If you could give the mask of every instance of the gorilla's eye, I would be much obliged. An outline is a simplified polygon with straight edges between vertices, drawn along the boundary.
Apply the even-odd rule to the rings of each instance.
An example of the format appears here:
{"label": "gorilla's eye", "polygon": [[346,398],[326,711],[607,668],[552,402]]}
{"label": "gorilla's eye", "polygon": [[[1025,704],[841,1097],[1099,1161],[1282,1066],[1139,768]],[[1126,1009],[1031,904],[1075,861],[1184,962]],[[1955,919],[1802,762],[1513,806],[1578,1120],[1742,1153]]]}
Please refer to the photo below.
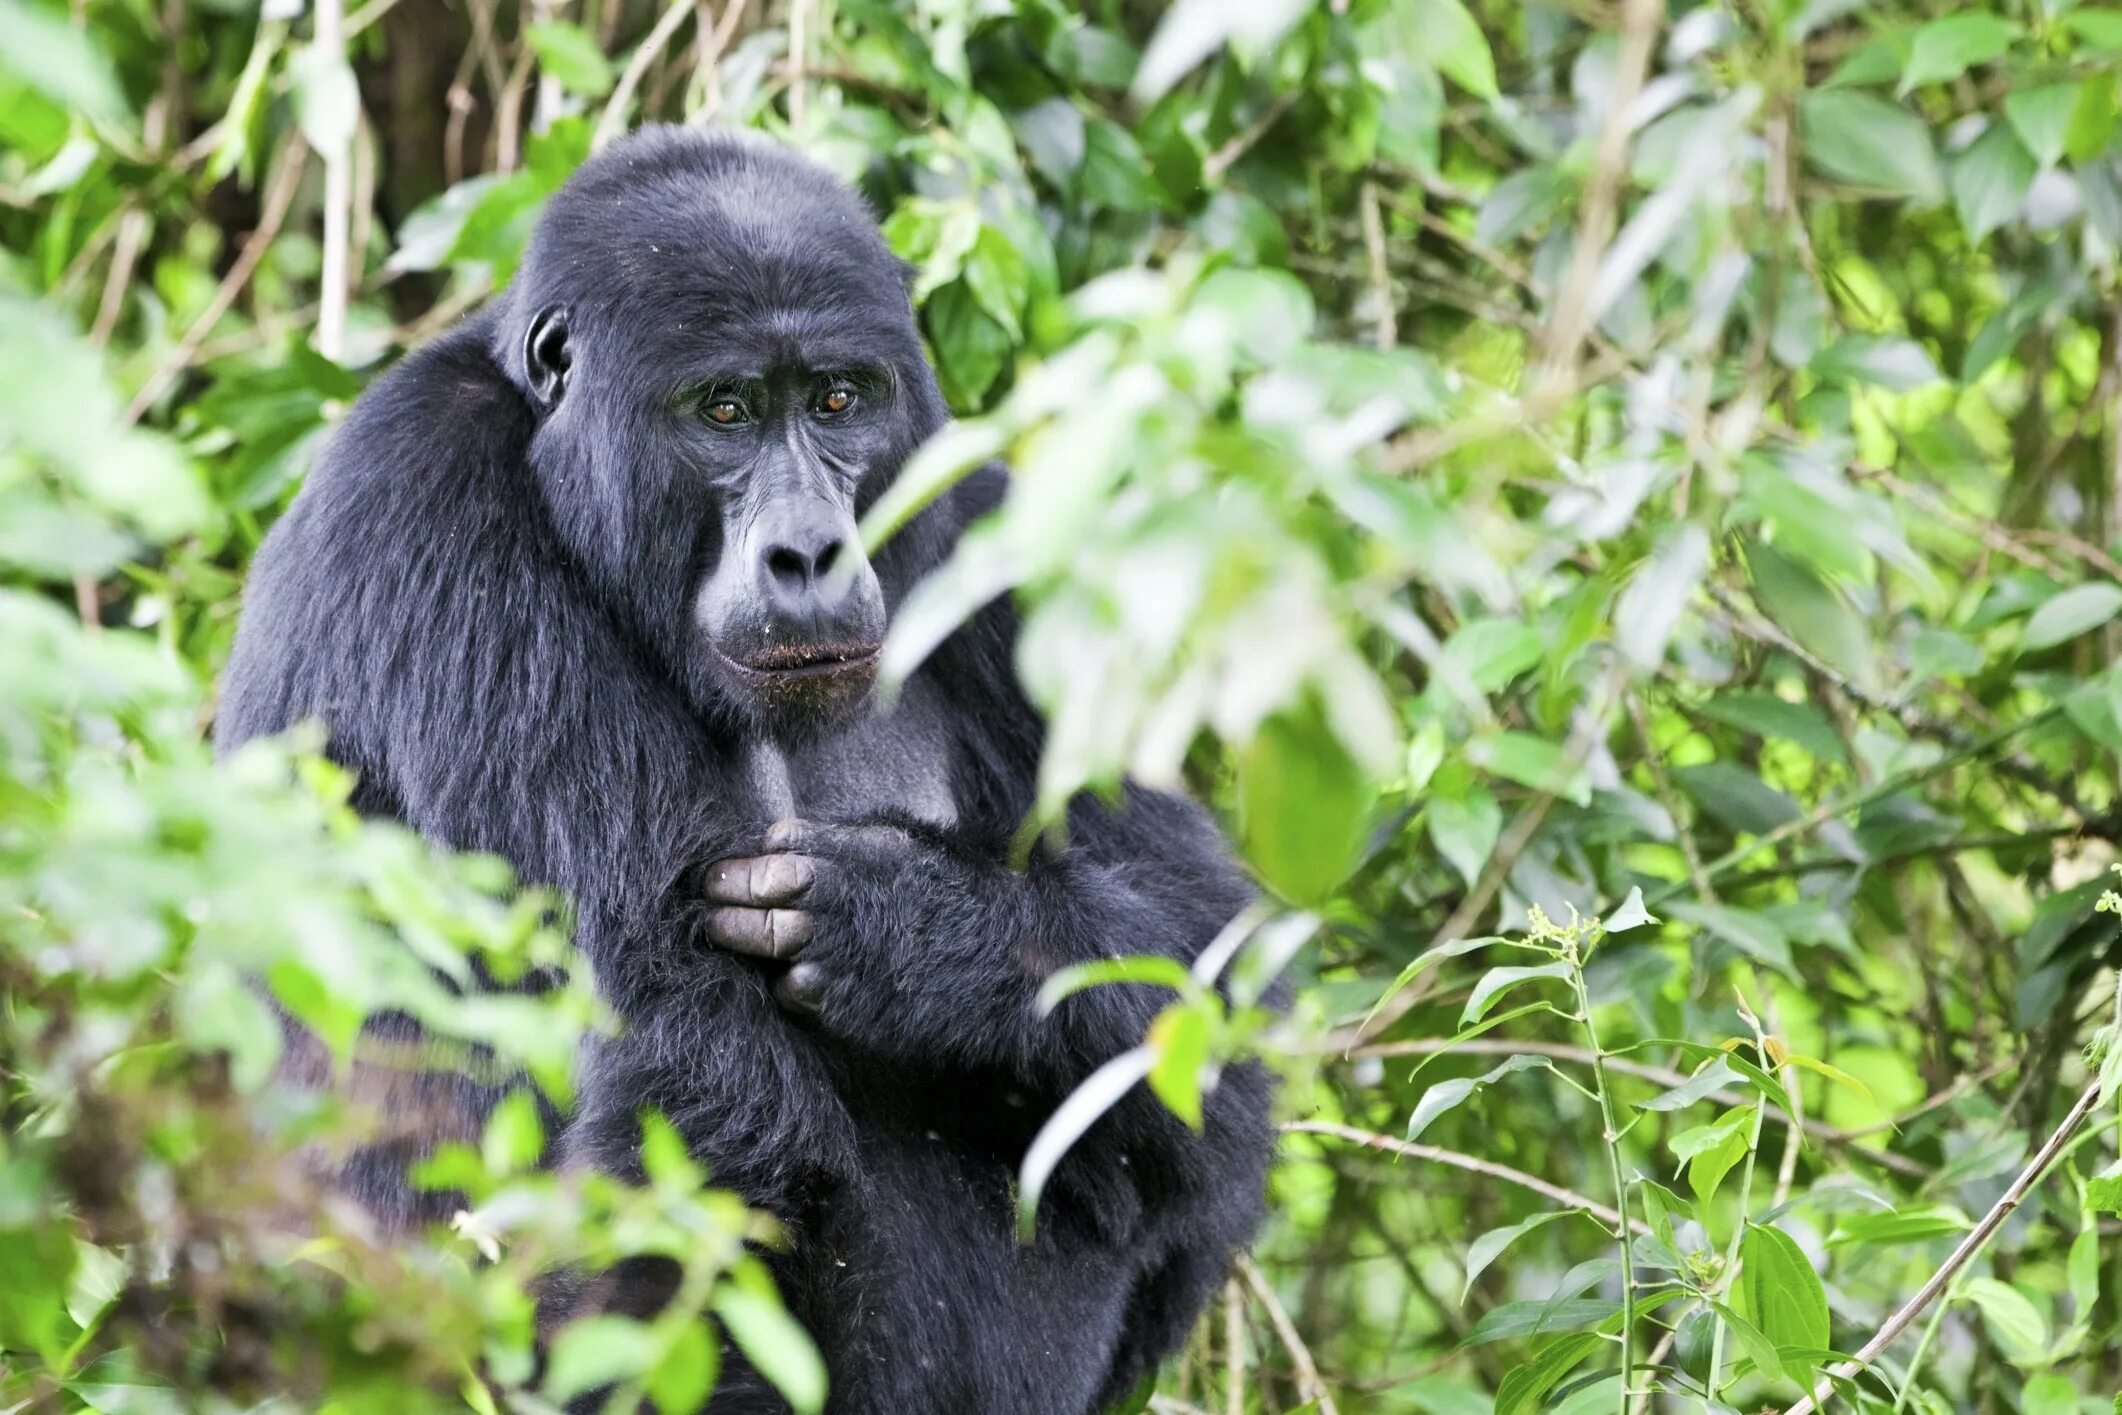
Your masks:
{"label": "gorilla's eye", "polygon": [[851,385],[844,383],[835,383],[827,386],[819,393],[815,406],[819,414],[836,417],[844,415],[853,410],[858,401],[856,390]]}
{"label": "gorilla's eye", "polygon": [[741,402],[727,396],[711,396],[701,404],[703,415],[711,422],[719,426],[734,426],[746,421],[746,410]]}

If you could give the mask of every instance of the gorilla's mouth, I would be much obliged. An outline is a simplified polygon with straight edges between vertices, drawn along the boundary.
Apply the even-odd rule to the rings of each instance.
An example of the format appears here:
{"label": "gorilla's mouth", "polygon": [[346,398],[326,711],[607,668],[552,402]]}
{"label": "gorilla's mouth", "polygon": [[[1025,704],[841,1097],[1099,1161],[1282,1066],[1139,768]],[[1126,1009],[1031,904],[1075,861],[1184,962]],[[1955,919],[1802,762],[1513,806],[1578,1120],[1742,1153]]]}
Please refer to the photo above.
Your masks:
{"label": "gorilla's mouth", "polygon": [[874,672],[882,645],[871,643],[847,643],[843,644],[791,644],[771,645],[738,655],[727,653],[716,647],[717,654],[740,674],[756,680],[779,682],[829,678],[858,673],[865,674]]}

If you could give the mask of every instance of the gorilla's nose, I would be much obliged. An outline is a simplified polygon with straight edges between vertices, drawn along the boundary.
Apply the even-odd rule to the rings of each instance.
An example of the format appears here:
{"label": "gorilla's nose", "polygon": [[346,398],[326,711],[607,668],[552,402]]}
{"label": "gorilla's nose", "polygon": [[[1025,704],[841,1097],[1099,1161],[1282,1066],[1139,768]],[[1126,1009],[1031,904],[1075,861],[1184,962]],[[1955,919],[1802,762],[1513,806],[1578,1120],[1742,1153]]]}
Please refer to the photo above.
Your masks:
{"label": "gorilla's nose", "polygon": [[758,525],[758,574],[764,597],[783,615],[801,621],[837,613],[862,575],[864,563],[850,512],[819,501],[799,501],[771,509]]}
{"label": "gorilla's nose", "polygon": [[767,546],[764,553],[765,573],[778,592],[784,595],[803,596],[814,594],[826,578],[845,547],[846,540],[835,532],[819,529],[810,534],[799,534]]}

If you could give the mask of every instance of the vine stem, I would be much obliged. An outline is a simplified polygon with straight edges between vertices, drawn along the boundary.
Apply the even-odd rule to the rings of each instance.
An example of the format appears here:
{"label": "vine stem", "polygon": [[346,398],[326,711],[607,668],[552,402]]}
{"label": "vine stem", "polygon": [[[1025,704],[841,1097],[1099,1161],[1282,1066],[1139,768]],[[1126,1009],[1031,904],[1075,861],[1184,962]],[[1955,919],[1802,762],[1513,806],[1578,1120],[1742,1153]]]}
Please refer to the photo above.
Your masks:
{"label": "vine stem", "polygon": [[2005,1192],[1919,1291],[1897,1310],[1851,1360],[1841,1363],[1819,1381],[1812,1392],[1787,1409],[1783,1415],[1813,1415],[1831,1395],[1837,1381],[1849,1379],[1871,1364],[1952,1282],[1962,1269],[1980,1253],[2014,1210],[2041,1180],[2101,1099],[2098,1080],[2090,1084],[2054,1132]]}
{"label": "vine stem", "polygon": [[1633,1374],[1633,1337],[1636,1318],[1632,1236],[1627,1218],[1629,1210],[1629,1190],[1620,1153],[1620,1134],[1606,1064],[1606,1056],[1598,1035],[1584,973],[1582,950],[1573,938],[1569,945],[1571,976],[1592,1057],[1592,1069],[1602,1120],[1602,1141],[1615,1194],[1619,1222],[1614,1226],[1620,1246],[1622,1272],[1621,1371],[1618,1400],[1619,1415],[1629,1415]]}

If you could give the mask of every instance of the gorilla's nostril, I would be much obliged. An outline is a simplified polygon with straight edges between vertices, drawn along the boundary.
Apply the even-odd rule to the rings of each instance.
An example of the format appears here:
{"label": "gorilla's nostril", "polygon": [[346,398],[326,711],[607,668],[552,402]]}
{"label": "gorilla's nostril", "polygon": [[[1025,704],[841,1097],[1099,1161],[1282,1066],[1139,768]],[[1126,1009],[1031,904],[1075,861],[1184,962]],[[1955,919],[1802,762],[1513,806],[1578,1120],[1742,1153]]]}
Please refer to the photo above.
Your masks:
{"label": "gorilla's nostril", "polygon": [[769,573],[776,582],[789,589],[800,589],[808,583],[812,575],[811,563],[799,552],[789,547],[775,547],[767,552],[766,565]]}
{"label": "gorilla's nostril", "polygon": [[823,547],[815,558],[815,573],[822,577],[830,572],[838,559],[843,543],[835,539]]}

